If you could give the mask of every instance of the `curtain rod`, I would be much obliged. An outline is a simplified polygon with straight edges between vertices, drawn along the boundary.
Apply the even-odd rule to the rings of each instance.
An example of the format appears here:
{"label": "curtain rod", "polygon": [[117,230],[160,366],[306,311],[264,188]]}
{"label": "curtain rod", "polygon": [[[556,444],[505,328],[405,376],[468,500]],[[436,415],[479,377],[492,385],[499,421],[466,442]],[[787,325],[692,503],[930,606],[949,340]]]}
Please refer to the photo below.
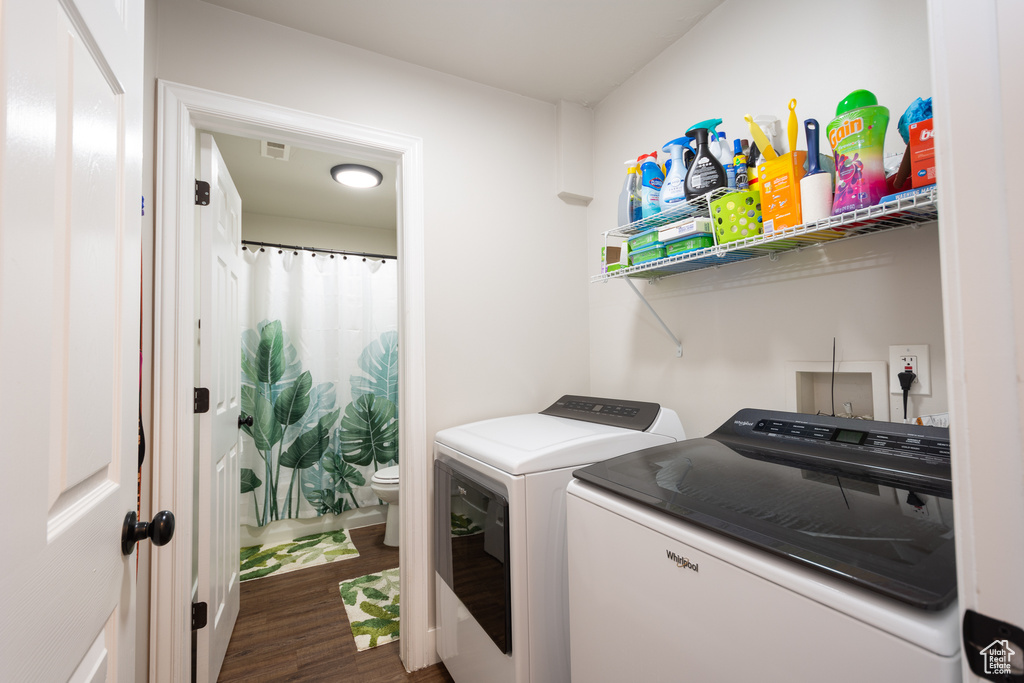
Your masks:
{"label": "curtain rod", "polygon": [[287,245],[248,240],[241,240],[242,245],[252,245],[297,251],[298,250],[331,254],[361,256],[365,258],[376,258],[397,260],[396,256],[392,255],[325,249],[292,245]]}

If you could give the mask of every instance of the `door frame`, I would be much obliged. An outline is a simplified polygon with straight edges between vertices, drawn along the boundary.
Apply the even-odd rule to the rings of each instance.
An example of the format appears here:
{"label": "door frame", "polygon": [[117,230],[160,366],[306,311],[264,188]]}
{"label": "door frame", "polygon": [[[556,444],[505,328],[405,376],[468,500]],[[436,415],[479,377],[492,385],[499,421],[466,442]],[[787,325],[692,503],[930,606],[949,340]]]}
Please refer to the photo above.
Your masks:
{"label": "door frame", "polygon": [[354,150],[398,165],[399,368],[400,509],[400,579],[402,587],[402,618],[401,659],[409,671],[437,662],[433,628],[429,624],[429,600],[432,587],[429,563],[430,519],[428,482],[430,454],[425,415],[425,365],[424,228],[422,139],[181,84],[159,80],[157,98],[153,319],[152,509],[173,509],[177,519],[176,537],[169,550],[153,554],[151,573],[149,656],[149,680],[176,683],[190,677],[194,462],[193,367],[196,336],[194,321],[195,215],[194,189],[197,129],[256,138],[267,138],[315,150],[343,153]]}
{"label": "door frame", "polygon": [[[1011,189],[1017,178],[1015,157],[1002,145],[977,144],[979,128],[994,140],[1008,139],[1024,96],[1018,70],[1024,55],[1019,36],[1024,24],[1024,11],[1015,0],[988,0],[967,5],[956,0],[928,0],[935,117],[934,126],[939,197],[940,254],[952,453],[954,514],[959,607],[961,620],[968,609],[1024,628],[1024,587],[1018,577],[1024,561],[1024,392],[1020,379],[1024,372],[1024,241],[1011,216],[1015,215]],[[967,657],[962,658],[963,681],[981,680],[970,671]]]}

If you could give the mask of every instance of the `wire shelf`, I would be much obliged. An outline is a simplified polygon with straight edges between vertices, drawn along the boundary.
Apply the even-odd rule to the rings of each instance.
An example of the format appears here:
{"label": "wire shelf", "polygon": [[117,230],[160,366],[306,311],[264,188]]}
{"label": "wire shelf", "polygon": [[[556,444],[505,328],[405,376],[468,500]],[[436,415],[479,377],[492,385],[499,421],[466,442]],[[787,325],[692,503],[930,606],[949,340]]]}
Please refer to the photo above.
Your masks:
{"label": "wire shelf", "polygon": [[677,223],[683,223],[695,217],[710,217],[710,203],[734,191],[727,188],[718,188],[692,200],[679,203],[664,211],[654,215],[605,232],[605,236],[624,237],[629,237],[653,228],[668,227]]}
{"label": "wire shelf", "polygon": [[[639,278],[653,280],[693,271],[720,266],[766,256],[774,256],[787,251],[853,237],[938,220],[936,188],[932,187],[928,192],[895,200],[813,222],[716,246],[685,253],[593,276],[592,283],[624,278]],[[610,236],[628,236],[657,226],[640,221],[605,233],[606,239]],[[699,213],[701,201],[686,207],[695,211],[683,217],[673,212],[661,225],[667,225],[710,213]],[[704,202],[703,211],[707,212],[711,201],[725,195],[728,191],[717,190]],[[644,226],[634,229],[641,222]]]}

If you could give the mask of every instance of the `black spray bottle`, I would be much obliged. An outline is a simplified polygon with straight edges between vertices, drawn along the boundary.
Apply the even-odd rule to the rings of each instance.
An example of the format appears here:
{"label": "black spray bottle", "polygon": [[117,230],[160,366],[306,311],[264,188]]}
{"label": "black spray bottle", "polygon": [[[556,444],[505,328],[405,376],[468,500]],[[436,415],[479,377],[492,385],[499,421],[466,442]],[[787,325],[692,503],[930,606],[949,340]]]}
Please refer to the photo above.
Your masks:
{"label": "black spray bottle", "polygon": [[725,169],[719,161],[708,149],[708,128],[694,128],[686,132],[686,136],[696,139],[697,149],[693,162],[689,166],[684,182],[684,192],[687,200],[704,194],[712,190],[726,186],[727,180]]}

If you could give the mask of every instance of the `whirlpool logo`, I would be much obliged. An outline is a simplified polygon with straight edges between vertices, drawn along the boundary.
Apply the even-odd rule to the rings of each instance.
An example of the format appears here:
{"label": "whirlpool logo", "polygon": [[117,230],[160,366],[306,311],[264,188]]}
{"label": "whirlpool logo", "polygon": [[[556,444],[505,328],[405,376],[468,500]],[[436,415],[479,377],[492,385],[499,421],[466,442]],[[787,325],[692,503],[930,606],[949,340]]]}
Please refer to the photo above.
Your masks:
{"label": "whirlpool logo", "polygon": [[695,572],[699,571],[698,564],[690,561],[688,558],[682,557],[670,550],[666,550],[667,558],[675,563],[677,567],[690,569]]}

